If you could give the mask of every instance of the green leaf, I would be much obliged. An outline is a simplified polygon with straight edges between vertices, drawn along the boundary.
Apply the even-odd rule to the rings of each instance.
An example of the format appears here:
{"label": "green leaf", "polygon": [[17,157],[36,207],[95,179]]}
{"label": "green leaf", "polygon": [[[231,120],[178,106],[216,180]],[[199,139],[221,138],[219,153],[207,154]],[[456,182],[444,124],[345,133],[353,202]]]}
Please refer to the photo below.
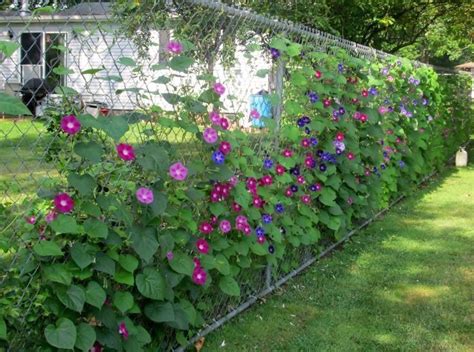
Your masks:
{"label": "green leaf", "polygon": [[94,344],[96,340],[96,334],[94,328],[88,324],[84,323],[80,323],[77,328],[77,338],[75,343],[75,347],[80,350],[85,352],[90,350],[91,348]]}
{"label": "green leaf", "polygon": [[74,73],[74,71],[66,67],[62,66],[58,66],[53,68],[53,73],[54,73],[58,75],[66,75]]}
{"label": "green leaf", "polygon": [[141,294],[145,297],[157,300],[163,300],[165,296],[165,292],[166,286],[165,281],[163,277],[158,270],[150,268],[145,268],[143,272],[137,275],[136,280],[136,284],[137,288]]}
{"label": "green leaf", "polygon": [[75,326],[72,321],[66,318],[60,318],[56,323],[56,325],[49,324],[45,329],[44,332],[46,340],[51,346],[62,349],[73,349],[76,341],[77,335],[77,331]]}
{"label": "green leaf", "polygon": [[79,95],[79,93],[75,90],[72,88],[64,86],[57,86],[54,91],[55,93],[56,94],[61,95],[67,97],[74,97]]}
{"label": "green leaf", "polygon": [[145,308],[145,315],[151,320],[157,323],[175,321],[175,316],[173,306],[170,302],[163,303],[155,302],[154,303],[148,304]]}
{"label": "green leaf", "polygon": [[215,267],[221,274],[225,275],[229,275],[230,273],[230,268],[229,263],[227,259],[224,255],[220,254],[218,254],[215,258],[215,264],[214,262]]}
{"label": "green leaf", "polygon": [[132,294],[128,292],[115,292],[113,300],[113,304],[124,314],[134,306],[134,300]]}
{"label": "green leaf", "polygon": [[19,43],[11,41],[0,41],[0,52],[3,54],[4,58],[7,58],[14,54],[16,50],[20,48],[20,47]]}
{"label": "green leaf", "polygon": [[71,285],[67,290],[61,290],[56,293],[60,301],[68,308],[81,314],[86,298],[85,293],[83,288],[79,286],[75,285]]}
{"label": "green leaf", "polygon": [[84,223],[84,230],[87,235],[92,238],[107,238],[108,234],[108,229],[107,225],[103,222],[97,219],[95,219],[89,218],[91,219],[87,219]]}
{"label": "green leaf", "polygon": [[60,247],[55,243],[56,242],[43,240],[34,245],[33,250],[40,256],[61,256],[64,254],[63,253]]}
{"label": "green leaf", "polygon": [[99,163],[101,160],[103,152],[103,149],[101,145],[95,142],[90,141],[92,142],[81,142],[77,143],[74,147],[74,152],[78,155],[84,159],[89,161],[93,163]]}
{"label": "green leaf", "polygon": [[96,187],[97,187],[97,183],[96,182],[92,176],[88,174],[80,175],[75,173],[71,173],[68,177],[68,181],[69,185],[76,189],[81,195],[86,196],[91,195]]}
{"label": "green leaf", "polygon": [[71,284],[72,280],[72,275],[64,264],[52,264],[43,268],[43,273],[45,277],[46,280],[63,284],[68,286]]}
{"label": "green leaf", "polygon": [[132,67],[136,66],[136,61],[129,57],[121,57],[116,61],[121,64],[125,66]]}
{"label": "green leaf", "polygon": [[169,263],[172,269],[177,272],[183,274],[190,276],[191,276],[194,269],[194,263],[190,257],[184,254],[180,253],[174,253],[174,257],[173,258]]}
{"label": "green leaf", "polygon": [[53,230],[54,231],[58,234],[64,234],[62,233],[71,234],[78,234],[82,232],[80,227],[81,226],[77,225],[76,221],[73,217],[68,215],[60,214],[50,225]]}
{"label": "green leaf", "polygon": [[30,111],[22,102],[19,98],[5,94],[0,92],[0,113],[15,116],[28,115],[32,115]]}
{"label": "green leaf", "polygon": [[95,128],[103,131],[117,142],[127,132],[129,127],[127,120],[123,117],[126,115],[113,116],[113,118],[107,119],[100,119],[96,118],[89,114],[78,115],[79,122],[80,121],[84,128]]}
{"label": "green leaf", "polygon": [[220,279],[219,284],[219,288],[226,294],[232,296],[240,296],[240,288],[236,280],[229,276],[225,276]]}
{"label": "green leaf", "polygon": [[7,340],[7,327],[5,321],[1,316],[0,318],[0,340]]}
{"label": "green leaf", "polygon": [[227,210],[225,206],[219,202],[215,202],[217,203],[211,203],[210,207],[209,208],[212,214],[218,217],[222,214]]}
{"label": "green leaf", "polygon": [[104,290],[98,283],[94,281],[90,281],[87,286],[85,295],[86,299],[86,303],[87,303],[99,309],[99,311],[102,307],[106,299],[106,293]]}
{"label": "green leaf", "polygon": [[153,256],[157,250],[159,245],[156,236],[154,228],[142,228],[134,225],[131,232],[132,246],[136,252],[144,261],[148,262]]}
{"label": "green leaf", "polygon": [[161,192],[155,192],[154,195],[154,200],[152,204],[150,205],[154,216],[158,216],[164,214],[168,204],[168,200],[167,195]]}
{"label": "green leaf", "polygon": [[174,70],[177,71],[182,72],[186,72],[190,66],[194,63],[194,60],[191,58],[181,55],[182,56],[176,56],[172,58],[169,62],[169,67]]}
{"label": "green leaf", "polygon": [[268,74],[270,70],[268,69],[260,69],[256,72],[256,76],[262,78],[266,77]]}
{"label": "green leaf", "polygon": [[297,86],[306,86],[308,83],[307,79],[305,77],[302,73],[297,71],[298,72],[294,72],[291,76],[291,83]]}
{"label": "green leaf", "polygon": [[129,272],[133,273],[136,269],[138,267],[139,263],[138,259],[131,255],[127,254],[128,255],[120,255],[119,258],[119,263],[123,269],[127,270]]}
{"label": "green leaf", "polygon": [[172,93],[162,93],[162,95],[166,102],[172,105],[175,105],[181,100],[179,95]]}
{"label": "green leaf", "polygon": [[125,284],[129,286],[133,286],[134,284],[134,278],[133,274],[127,271],[118,269],[114,275],[114,280],[119,283]]}
{"label": "green leaf", "polygon": [[86,74],[94,75],[99,72],[103,71],[105,68],[103,67],[101,68],[92,68],[81,71],[81,74],[87,75]]}
{"label": "green leaf", "polygon": [[80,269],[83,269],[90,265],[94,260],[94,256],[91,252],[91,247],[90,247],[86,244],[81,244],[83,243],[75,242],[71,249],[71,256],[73,260]]}
{"label": "green leaf", "polygon": [[324,187],[319,198],[320,201],[324,204],[328,206],[333,206],[337,205],[334,200],[335,200],[337,196],[335,192],[330,188],[326,187]]}

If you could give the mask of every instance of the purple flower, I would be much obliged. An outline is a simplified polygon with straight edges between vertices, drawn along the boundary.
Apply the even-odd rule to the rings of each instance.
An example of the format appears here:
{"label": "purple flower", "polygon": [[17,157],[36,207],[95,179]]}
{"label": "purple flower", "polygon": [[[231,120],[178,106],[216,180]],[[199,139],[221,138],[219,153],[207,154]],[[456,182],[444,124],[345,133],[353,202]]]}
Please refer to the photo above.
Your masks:
{"label": "purple flower", "polygon": [[209,115],[209,117],[213,125],[220,125],[221,123],[221,116],[216,111],[212,111]]}
{"label": "purple flower", "polygon": [[225,161],[225,155],[220,151],[214,151],[212,155],[212,159],[215,164],[220,165],[224,163]]}
{"label": "purple flower", "polygon": [[230,222],[227,220],[222,220],[219,225],[219,230],[220,228],[221,232],[225,234],[226,233],[230,232],[232,227]]}
{"label": "purple flower", "polygon": [[225,86],[221,83],[215,83],[213,86],[213,88],[214,92],[220,96],[222,96],[225,92]]}
{"label": "purple flower", "polygon": [[34,216],[30,216],[26,217],[26,222],[29,224],[34,225],[36,222],[36,217]]}
{"label": "purple flower", "polygon": [[337,151],[338,148],[342,153],[345,149],[345,145],[344,142],[335,140],[334,142],[333,140],[333,144]]}
{"label": "purple flower", "polygon": [[267,158],[265,160],[264,158],[263,167],[266,169],[270,169],[272,168],[274,163],[273,162],[271,159]]}
{"label": "purple flower", "polygon": [[404,168],[405,166],[405,162],[401,160],[399,162],[399,166],[400,168]]}
{"label": "purple flower", "polygon": [[209,246],[208,242],[204,239],[198,239],[196,242],[196,247],[201,254],[208,254],[209,250]]}
{"label": "purple flower", "polygon": [[74,207],[74,200],[66,193],[60,193],[55,196],[54,201],[55,209],[57,212],[64,213],[68,213],[72,211]]}
{"label": "purple flower", "polygon": [[290,188],[290,190],[294,193],[298,191],[298,186],[296,185],[291,185]]}
{"label": "purple flower", "polygon": [[272,221],[272,216],[269,214],[264,214],[263,213],[262,218],[263,223],[268,224],[270,224]]}
{"label": "purple flower", "polygon": [[175,180],[182,181],[186,179],[188,173],[188,169],[180,162],[179,162],[172,164],[169,169],[169,173],[171,177],[175,179]]}
{"label": "purple flower", "polygon": [[319,95],[318,97],[317,93],[313,92],[310,92],[307,94],[311,103],[316,103],[319,99]]}
{"label": "purple flower", "polygon": [[207,274],[202,267],[198,266],[196,266],[193,271],[192,278],[194,283],[201,286],[205,284],[207,279]]}
{"label": "purple flower", "polygon": [[154,199],[154,195],[152,190],[148,188],[144,187],[140,187],[136,192],[136,197],[139,202],[147,205],[153,203]]}
{"label": "purple flower", "polygon": [[174,255],[172,251],[168,251],[166,255],[167,259],[171,261],[172,259],[173,261]]}
{"label": "purple flower", "polygon": [[218,139],[218,135],[216,130],[212,128],[206,128],[203,132],[203,137],[206,142],[210,144],[214,144],[217,140]]}
{"label": "purple flower", "polygon": [[250,113],[250,117],[254,119],[258,119],[260,118],[260,114],[256,109],[252,109]]}
{"label": "purple flower", "polygon": [[81,128],[81,124],[75,115],[67,115],[63,117],[62,118],[60,124],[61,129],[66,133],[70,135],[73,135],[79,132]]}
{"label": "purple flower", "polygon": [[281,55],[279,50],[274,48],[270,48],[270,52],[273,59],[278,59],[280,56]]}
{"label": "purple flower", "polygon": [[344,115],[345,114],[345,110],[344,107],[340,106],[342,107],[339,107],[338,112],[339,110],[339,115]]}
{"label": "purple flower", "polygon": [[338,72],[341,73],[344,71],[344,65],[341,63],[339,63],[338,66]]}
{"label": "purple flower", "polygon": [[327,168],[325,164],[323,163],[321,163],[319,167],[320,171],[322,171],[322,172],[326,171]]}
{"label": "purple flower", "polygon": [[265,234],[265,230],[261,227],[260,226],[255,229],[256,235],[260,237],[260,236],[264,236]]}
{"label": "purple flower", "polygon": [[275,249],[273,245],[269,245],[268,250],[270,254],[273,254],[275,251]]}
{"label": "purple flower", "polygon": [[176,41],[170,41],[167,46],[167,51],[173,54],[181,54],[183,50],[183,46],[180,42]]}
{"label": "purple flower", "polygon": [[312,145],[315,146],[318,144],[318,139],[315,137],[311,137],[310,140]]}
{"label": "purple flower", "polygon": [[284,204],[278,203],[275,206],[275,211],[278,213],[283,213],[285,209],[283,205]]}
{"label": "purple flower", "polygon": [[374,95],[374,96],[378,94],[377,89],[375,87],[371,87],[369,90],[369,94]]}

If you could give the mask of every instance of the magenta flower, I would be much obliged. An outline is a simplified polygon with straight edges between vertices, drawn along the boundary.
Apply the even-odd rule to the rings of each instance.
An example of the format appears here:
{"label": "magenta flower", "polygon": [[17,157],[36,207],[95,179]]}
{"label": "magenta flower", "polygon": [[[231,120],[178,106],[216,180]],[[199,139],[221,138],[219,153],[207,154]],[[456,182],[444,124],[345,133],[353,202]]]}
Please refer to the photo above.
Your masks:
{"label": "magenta flower", "polygon": [[345,136],[344,135],[342,132],[337,132],[336,135],[336,140],[340,142],[344,141]]}
{"label": "magenta flower", "polygon": [[181,54],[183,50],[183,46],[180,42],[176,41],[170,41],[167,46],[167,51],[173,54]]}
{"label": "magenta flower", "polygon": [[209,221],[213,227],[216,223],[217,225],[217,216],[213,215],[212,215],[210,219],[209,220]]}
{"label": "magenta flower", "polygon": [[148,188],[142,187],[140,187],[136,192],[136,197],[139,202],[147,205],[153,203],[154,199],[154,195],[152,190]]}
{"label": "magenta flower", "polygon": [[297,177],[297,182],[300,184],[305,184],[305,180],[304,176],[301,175]]}
{"label": "magenta flower", "polygon": [[244,215],[240,215],[236,217],[236,223],[237,225],[242,224],[247,224],[248,222],[248,221],[247,217],[243,216]]}
{"label": "magenta flower", "polygon": [[350,151],[347,155],[347,157],[349,160],[353,160],[355,157],[355,155],[351,152]]}
{"label": "magenta flower", "polygon": [[210,144],[214,144],[217,140],[218,139],[218,135],[216,130],[212,128],[206,128],[203,133],[203,137],[206,142]]}
{"label": "magenta flower", "polygon": [[45,217],[45,221],[48,223],[52,222],[53,221],[57,218],[58,214],[56,211],[53,210],[49,212]]}
{"label": "magenta flower", "polygon": [[188,173],[188,169],[180,162],[179,162],[172,164],[169,169],[169,173],[171,177],[175,179],[175,180],[182,181],[186,179]]}
{"label": "magenta flower", "polygon": [[66,193],[60,193],[55,196],[54,201],[55,208],[57,212],[64,213],[68,213],[72,211],[74,207],[74,200]]}
{"label": "magenta flower", "polygon": [[384,106],[380,106],[378,110],[379,113],[383,115],[384,114],[388,113],[390,111],[389,108],[388,108]]}
{"label": "magenta flower", "polygon": [[233,175],[235,176],[232,176],[229,180],[229,184],[233,187],[238,183],[238,179],[237,176]]}
{"label": "magenta flower", "polygon": [[283,150],[282,154],[283,156],[288,158],[291,157],[292,157],[293,153],[291,150],[287,149]]}
{"label": "magenta flower", "polygon": [[222,129],[225,130],[227,130],[229,127],[229,123],[227,119],[225,118],[221,118],[220,124]]}
{"label": "magenta flower", "polygon": [[209,117],[213,125],[220,125],[221,123],[221,117],[217,112],[213,111],[209,114]]}
{"label": "magenta flower", "polygon": [[208,242],[204,239],[198,239],[196,242],[196,247],[200,253],[204,254],[208,254],[209,250],[209,246]]}
{"label": "magenta flower", "polygon": [[231,228],[231,223],[227,220],[222,220],[219,225],[219,227],[220,231],[224,234],[230,232],[232,227]]}
{"label": "magenta flower", "polygon": [[259,208],[263,207],[265,202],[264,201],[261,197],[257,196],[253,198],[253,203],[254,207]]}
{"label": "magenta flower", "polygon": [[302,202],[306,204],[309,204],[311,201],[311,197],[308,195],[303,195],[301,198]]}
{"label": "magenta flower", "polygon": [[246,224],[244,225],[243,226],[243,231],[245,235],[249,236],[252,232],[252,231],[251,227],[247,224]]}
{"label": "magenta flower", "polygon": [[256,109],[252,109],[250,113],[250,117],[254,119],[258,119],[260,118],[260,114]]}
{"label": "magenta flower", "polygon": [[95,342],[93,346],[91,347],[90,352],[102,352],[103,350],[102,346],[99,342]]}
{"label": "magenta flower", "polygon": [[318,69],[314,74],[317,79],[320,79],[322,76],[322,74]]}
{"label": "magenta flower", "polygon": [[26,216],[26,221],[29,225],[30,224],[34,225],[36,222],[36,217],[34,216],[28,216],[27,218]]}
{"label": "magenta flower", "polygon": [[213,88],[214,92],[220,96],[222,96],[225,92],[225,88],[223,84],[219,83],[215,83],[213,86]]}
{"label": "magenta flower", "polygon": [[230,143],[226,141],[222,141],[219,147],[219,151],[223,153],[225,155],[229,154],[231,152],[232,148]]}
{"label": "magenta flower", "polygon": [[203,268],[199,266],[198,266],[194,268],[192,276],[193,282],[198,285],[202,285],[201,286],[205,284],[207,279],[207,274]]}
{"label": "magenta flower", "polygon": [[79,132],[81,128],[81,124],[75,115],[67,115],[63,117],[62,118],[60,124],[61,129],[66,133],[70,135],[73,135]]}
{"label": "magenta flower", "polygon": [[201,267],[201,263],[199,259],[196,257],[193,258],[194,268],[196,268]]}
{"label": "magenta flower", "polygon": [[134,149],[131,145],[123,143],[116,145],[116,150],[120,158],[125,161],[130,161],[135,159],[135,154]]}
{"label": "magenta flower", "polygon": [[203,234],[210,234],[213,230],[213,228],[211,224],[207,222],[204,222],[199,225],[199,231]]}
{"label": "magenta flower", "polygon": [[266,175],[262,177],[262,181],[264,185],[269,186],[273,184],[273,179],[271,175]]}
{"label": "magenta flower", "polygon": [[125,324],[125,322],[121,322],[118,327],[118,333],[125,339],[123,340],[127,340],[129,336],[129,333],[127,328]]}
{"label": "magenta flower", "polygon": [[257,237],[257,241],[259,244],[263,244],[266,240],[266,239],[265,235],[262,235]]}
{"label": "magenta flower", "polygon": [[232,210],[235,212],[239,212],[243,209],[242,208],[238,203],[234,202],[232,205]]}

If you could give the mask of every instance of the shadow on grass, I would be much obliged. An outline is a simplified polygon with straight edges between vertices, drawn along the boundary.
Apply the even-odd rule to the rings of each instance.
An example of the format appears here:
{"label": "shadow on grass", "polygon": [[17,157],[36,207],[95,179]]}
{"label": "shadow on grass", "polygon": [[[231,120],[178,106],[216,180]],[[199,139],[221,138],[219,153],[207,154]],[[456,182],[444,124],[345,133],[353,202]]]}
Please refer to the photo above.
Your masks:
{"label": "shadow on grass", "polygon": [[429,183],[422,190],[395,207],[384,217],[356,236],[342,250],[319,262],[303,275],[289,282],[285,289],[276,293],[264,304],[251,309],[208,337],[207,351],[414,351],[473,351],[474,347],[472,293],[474,289],[474,215],[474,166],[461,170],[451,168]]}

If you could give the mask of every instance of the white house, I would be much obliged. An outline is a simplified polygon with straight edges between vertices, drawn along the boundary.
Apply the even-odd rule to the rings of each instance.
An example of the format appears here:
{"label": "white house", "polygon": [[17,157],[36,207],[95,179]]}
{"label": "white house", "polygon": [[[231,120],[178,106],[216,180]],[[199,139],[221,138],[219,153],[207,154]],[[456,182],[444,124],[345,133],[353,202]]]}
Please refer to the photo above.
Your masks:
{"label": "white house", "polygon": [[[23,84],[32,78],[46,79],[52,86],[61,85],[71,88],[80,93],[84,103],[101,102],[115,110],[129,110],[152,104],[159,104],[165,109],[170,107],[159,94],[149,94],[149,98],[136,94],[135,89],[139,89],[142,93],[151,92],[166,93],[168,88],[164,85],[156,82],[157,78],[167,73],[162,70],[154,71],[153,66],[163,60],[163,47],[159,48],[158,43],[163,44],[170,35],[165,32],[152,32],[152,40],[158,44],[150,49],[150,58],[143,62],[144,69],[137,73],[120,58],[129,58],[140,62],[136,49],[131,41],[117,34],[118,26],[112,22],[110,3],[86,2],[54,14],[44,14],[33,16],[12,10],[0,12],[0,41],[9,41],[18,43],[19,49],[8,58],[0,58],[0,90],[15,94]],[[228,92],[224,98],[225,108],[228,112],[249,111],[249,96],[263,90],[269,90],[269,77],[256,77],[256,71],[263,69],[271,69],[272,63],[268,55],[261,52],[254,52],[251,57],[244,55],[245,47],[238,47],[236,64],[226,71],[219,62],[215,67],[215,74],[226,87]],[[175,75],[171,81],[176,85],[186,84],[195,87],[202,86],[202,82],[198,82],[196,73],[187,75]],[[125,90],[122,94],[116,94],[116,90]],[[96,69],[95,74],[90,73]]]}

